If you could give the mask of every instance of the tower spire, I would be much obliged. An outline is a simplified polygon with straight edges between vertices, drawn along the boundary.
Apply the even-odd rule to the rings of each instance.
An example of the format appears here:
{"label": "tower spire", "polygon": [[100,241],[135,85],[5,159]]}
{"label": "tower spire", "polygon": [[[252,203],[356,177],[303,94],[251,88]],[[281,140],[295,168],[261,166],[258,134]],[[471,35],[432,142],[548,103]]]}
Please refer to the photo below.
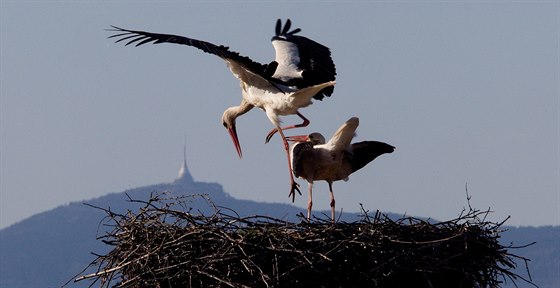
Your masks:
{"label": "tower spire", "polygon": [[184,158],[177,177],[175,181],[178,182],[178,181],[185,182],[193,182],[193,179],[188,169],[187,163],[186,150],[186,141],[185,139],[184,150]]}

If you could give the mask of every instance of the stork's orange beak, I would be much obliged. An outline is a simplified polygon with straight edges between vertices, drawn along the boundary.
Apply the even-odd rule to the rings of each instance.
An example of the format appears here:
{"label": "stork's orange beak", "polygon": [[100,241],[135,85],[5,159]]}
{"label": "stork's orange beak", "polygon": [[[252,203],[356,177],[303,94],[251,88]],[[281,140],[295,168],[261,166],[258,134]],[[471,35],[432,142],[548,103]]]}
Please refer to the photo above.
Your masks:
{"label": "stork's orange beak", "polygon": [[240,158],[242,158],[242,152],[239,141],[238,139],[235,125],[231,126],[233,127],[228,128],[228,132],[229,132],[231,138],[237,152]]}
{"label": "stork's orange beak", "polygon": [[305,142],[309,141],[309,136],[307,135],[295,135],[293,136],[287,136],[286,139],[287,141],[296,142]]}

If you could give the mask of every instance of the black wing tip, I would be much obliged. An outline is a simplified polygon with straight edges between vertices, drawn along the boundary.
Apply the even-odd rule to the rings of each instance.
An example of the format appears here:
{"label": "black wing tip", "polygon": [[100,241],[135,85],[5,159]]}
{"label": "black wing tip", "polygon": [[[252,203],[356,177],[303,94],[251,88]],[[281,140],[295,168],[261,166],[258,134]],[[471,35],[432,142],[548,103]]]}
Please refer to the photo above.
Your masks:
{"label": "black wing tip", "polygon": [[[120,33],[114,34],[106,37],[109,39],[112,38],[121,37],[127,35],[133,34],[134,32],[130,30],[119,27],[118,26],[110,25],[111,28],[106,28],[105,31],[114,32],[122,32]],[[114,43],[117,43],[125,39],[119,39]]]}
{"label": "black wing tip", "polygon": [[279,35],[281,31],[281,19],[277,19],[275,30],[275,35]]}
{"label": "black wing tip", "polygon": [[384,152],[383,154],[389,154],[393,153],[396,149],[394,146],[384,143],[388,146],[385,146],[383,153]]}
{"label": "black wing tip", "polygon": [[313,97],[313,99],[321,101],[326,97],[330,97],[333,94],[334,90],[334,86],[330,86],[324,88],[316,94]]}
{"label": "black wing tip", "polygon": [[124,44],[127,46],[134,43],[136,47],[144,44],[149,42],[160,43],[158,39],[155,39],[145,34],[150,34],[142,31],[136,31],[122,28],[114,25],[110,25],[111,29],[105,29],[106,31],[115,32],[119,32],[116,34],[114,34],[107,37],[109,39],[114,38],[116,39],[115,44],[127,40],[131,40]]}
{"label": "black wing tip", "polygon": [[395,149],[395,147],[389,144],[383,142],[375,141],[363,141],[352,144],[356,150],[354,150],[354,157],[352,163],[352,172],[359,170],[374,160],[379,156],[392,153]]}
{"label": "black wing tip", "polygon": [[394,152],[396,148],[393,146],[389,144],[383,142],[377,141],[368,141],[370,142],[375,146],[376,146],[379,152],[382,152],[382,154]]}
{"label": "black wing tip", "polygon": [[283,28],[282,25],[282,21],[281,19],[277,19],[275,33],[276,31],[276,36],[291,35],[297,34],[298,33],[302,31],[302,29],[298,28],[289,31],[291,27],[291,21],[288,17],[285,23]]}
{"label": "black wing tip", "polygon": [[106,28],[105,31],[120,32],[131,32],[131,31],[114,25],[110,25],[111,28]]}

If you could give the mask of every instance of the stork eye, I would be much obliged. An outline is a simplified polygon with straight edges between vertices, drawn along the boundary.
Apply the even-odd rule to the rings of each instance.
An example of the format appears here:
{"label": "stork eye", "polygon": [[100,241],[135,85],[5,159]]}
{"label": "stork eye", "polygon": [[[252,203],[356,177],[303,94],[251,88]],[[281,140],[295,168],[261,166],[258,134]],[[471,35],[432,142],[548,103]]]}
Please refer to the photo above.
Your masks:
{"label": "stork eye", "polygon": [[228,126],[226,122],[225,121],[222,123],[225,128],[228,128]]}

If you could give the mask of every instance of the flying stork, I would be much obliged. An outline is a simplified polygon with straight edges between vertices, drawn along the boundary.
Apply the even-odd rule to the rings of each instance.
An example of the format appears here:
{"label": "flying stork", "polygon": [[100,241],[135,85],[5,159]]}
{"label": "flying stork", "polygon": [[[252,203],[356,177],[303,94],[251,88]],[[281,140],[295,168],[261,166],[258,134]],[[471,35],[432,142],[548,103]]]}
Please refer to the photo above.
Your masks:
{"label": "flying stork", "polygon": [[331,200],[330,204],[332,220],[334,223],[335,217],[335,200],[332,185],[334,181],[342,180],[347,181],[350,174],[362,168],[379,156],[386,153],[392,153],[395,148],[388,144],[382,142],[372,141],[366,141],[350,144],[352,139],[359,124],[359,118],[353,117],[344,123],[334,134],[331,139],[327,142],[322,134],[316,132],[308,135],[290,136],[286,138],[297,143],[292,145],[290,152],[292,160],[292,167],[294,176],[307,180],[308,184],[308,209],[307,218],[310,219],[312,206],[312,196],[313,182],[317,180],[324,180],[328,182]]}
{"label": "flying stork", "polygon": [[[170,43],[188,45],[217,56],[223,59],[235,77],[239,79],[242,92],[242,99],[240,105],[228,108],[223,112],[222,123],[229,133],[239,157],[243,157],[236,130],[236,118],[248,112],[254,107],[262,109],[275,127],[267,135],[265,142],[266,144],[276,132],[280,134],[288,160],[291,189],[289,194],[294,202],[295,190],[300,194],[299,188],[292,175],[288,143],[282,130],[307,126],[310,122],[297,109],[312,105],[312,99],[321,100],[326,96],[330,96],[334,90],[336,71],[329,48],[303,36],[295,35],[302,30],[298,28],[290,31],[291,22],[288,18],[283,28],[280,18],[276,23],[275,35],[271,39],[276,54],[275,60],[267,64],[262,64],[231,50],[225,46],[176,35],[162,34],[124,29],[114,26],[110,30],[118,33],[107,38],[117,38],[116,42],[128,41],[125,45],[135,44],[136,47],[153,41],[153,44]],[[280,116],[293,114],[298,116],[304,121],[300,124],[281,127]]]}

